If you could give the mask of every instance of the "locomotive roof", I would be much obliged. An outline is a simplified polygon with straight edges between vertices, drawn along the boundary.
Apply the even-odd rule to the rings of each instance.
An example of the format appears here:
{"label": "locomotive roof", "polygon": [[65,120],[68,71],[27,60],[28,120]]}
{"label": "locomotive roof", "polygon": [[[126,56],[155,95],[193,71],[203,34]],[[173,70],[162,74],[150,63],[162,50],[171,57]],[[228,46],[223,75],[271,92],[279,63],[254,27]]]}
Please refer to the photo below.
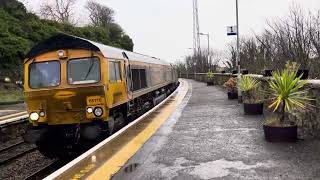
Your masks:
{"label": "locomotive roof", "polygon": [[53,50],[66,49],[84,49],[94,51],[100,51],[104,57],[114,59],[124,59],[124,52],[130,60],[143,62],[148,63],[166,65],[170,65],[167,62],[153,57],[144,55],[137,53],[109,46],[92,41],[82,38],[70,35],[60,33],[53,36],[48,39],[41,42],[35,46],[27,53],[26,58],[31,58],[36,56]]}

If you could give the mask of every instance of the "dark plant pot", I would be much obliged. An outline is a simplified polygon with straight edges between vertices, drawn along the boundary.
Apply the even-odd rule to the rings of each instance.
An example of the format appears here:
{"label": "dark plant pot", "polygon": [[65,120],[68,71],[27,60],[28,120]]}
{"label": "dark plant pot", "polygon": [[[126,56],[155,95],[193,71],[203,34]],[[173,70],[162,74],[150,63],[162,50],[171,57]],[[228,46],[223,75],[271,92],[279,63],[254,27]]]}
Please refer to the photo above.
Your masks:
{"label": "dark plant pot", "polygon": [[239,72],[237,70],[233,70],[232,73],[233,74],[237,74]]}
{"label": "dark plant pot", "polygon": [[268,77],[272,76],[273,70],[272,70],[266,69],[268,70],[264,70],[264,72],[263,76]]}
{"label": "dark plant pot", "polygon": [[232,100],[233,99],[238,99],[238,93],[236,92],[228,92],[228,99]]}
{"label": "dark plant pot", "polygon": [[265,139],[270,142],[293,142],[297,141],[297,126],[281,127],[274,127],[266,125],[263,125],[264,133],[265,135]]}
{"label": "dark plant pot", "polygon": [[221,71],[221,73],[226,73],[226,71]]}
{"label": "dark plant pot", "polygon": [[249,74],[249,71],[245,69],[243,71],[242,69],[242,74],[245,74],[243,75],[248,74]]}
{"label": "dark plant pot", "polygon": [[302,75],[301,79],[308,79],[309,71],[310,70],[304,69],[299,69],[297,72],[297,76],[298,78],[301,74]]}
{"label": "dark plant pot", "polygon": [[263,103],[259,103],[253,104],[244,103],[244,111],[245,115],[259,115],[263,114]]}
{"label": "dark plant pot", "polygon": [[207,86],[213,86],[214,84],[214,82],[212,81],[207,81]]}

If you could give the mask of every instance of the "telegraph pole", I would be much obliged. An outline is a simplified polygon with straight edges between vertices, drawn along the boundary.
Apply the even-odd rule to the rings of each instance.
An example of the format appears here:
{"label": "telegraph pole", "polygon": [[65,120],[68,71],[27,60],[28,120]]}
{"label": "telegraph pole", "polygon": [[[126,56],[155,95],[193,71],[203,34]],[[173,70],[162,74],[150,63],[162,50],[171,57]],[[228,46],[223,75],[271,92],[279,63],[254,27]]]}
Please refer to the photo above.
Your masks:
{"label": "telegraph pole", "polygon": [[198,6],[198,0],[193,0],[193,50],[194,56],[193,60],[194,76],[195,80],[196,78],[196,74],[197,56],[199,52],[200,54],[200,45],[199,26]]}

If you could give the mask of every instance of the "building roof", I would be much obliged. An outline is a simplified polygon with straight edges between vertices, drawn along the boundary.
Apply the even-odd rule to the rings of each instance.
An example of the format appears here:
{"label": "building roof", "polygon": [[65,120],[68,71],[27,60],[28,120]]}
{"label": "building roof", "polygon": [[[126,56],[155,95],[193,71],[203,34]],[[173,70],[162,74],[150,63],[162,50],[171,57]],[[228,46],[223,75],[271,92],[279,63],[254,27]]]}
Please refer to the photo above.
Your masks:
{"label": "building roof", "polygon": [[50,51],[62,49],[84,49],[92,51],[100,51],[104,57],[111,59],[124,59],[126,54],[129,60],[142,62],[149,63],[165,65],[170,65],[167,62],[150,56],[144,55],[137,53],[109,46],[92,41],[82,38],[70,35],[60,33],[53,36],[48,39],[41,42],[35,46],[27,53],[26,58],[32,58],[36,56]]}

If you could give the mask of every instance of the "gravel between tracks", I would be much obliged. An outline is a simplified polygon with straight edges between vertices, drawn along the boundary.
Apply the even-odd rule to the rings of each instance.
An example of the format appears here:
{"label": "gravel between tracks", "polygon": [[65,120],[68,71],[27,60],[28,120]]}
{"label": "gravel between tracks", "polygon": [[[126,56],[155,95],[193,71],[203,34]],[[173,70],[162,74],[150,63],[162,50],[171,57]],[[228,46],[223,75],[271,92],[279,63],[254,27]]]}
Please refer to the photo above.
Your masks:
{"label": "gravel between tracks", "polygon": [[38,151],[34,151],[16,160],[9,164],[4,166],[0,166],[0,179],[5,180],[17,180],[24,179],[31,175],[35,172],[54,161],[54,160],[45,157]]}

